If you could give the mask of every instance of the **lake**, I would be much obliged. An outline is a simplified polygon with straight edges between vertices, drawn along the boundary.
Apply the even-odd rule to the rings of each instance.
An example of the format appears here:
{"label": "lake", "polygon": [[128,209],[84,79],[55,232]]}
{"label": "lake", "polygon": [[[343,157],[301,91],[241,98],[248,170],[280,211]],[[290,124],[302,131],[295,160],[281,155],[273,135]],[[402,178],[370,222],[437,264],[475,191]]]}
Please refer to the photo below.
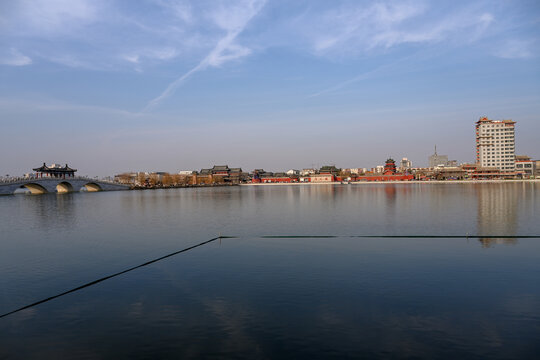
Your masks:
{"label": "lake", "polygon": [[300,359],[333,358],[514,359],[539,358],[540,347],[540,182],[514,182],[506,183],[386,184],[271,186],[245,186],[112,192],[0,196],[0,314],[4,313],[220,236],[227,236],[57,298],[0,318],[0,359],[38,359],[49,358],[96,359],[142,358],[263,359],[289,358]]}

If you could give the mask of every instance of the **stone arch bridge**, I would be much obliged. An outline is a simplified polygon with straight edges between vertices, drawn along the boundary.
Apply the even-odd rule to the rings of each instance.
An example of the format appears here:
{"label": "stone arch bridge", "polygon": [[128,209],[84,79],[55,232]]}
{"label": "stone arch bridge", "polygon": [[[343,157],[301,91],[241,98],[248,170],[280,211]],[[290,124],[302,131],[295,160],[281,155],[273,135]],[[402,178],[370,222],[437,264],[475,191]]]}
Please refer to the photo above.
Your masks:
{"label": "stone arch bridge", "polygon": [[65,193],[81,191],[95,192],[98,191],[105,191],[128,190],[130,186],[111,182],[105,181],[82,177],[70,177],[65,179],[61,178],[38,178],[14,180],[7,182],[0,182],[0,195],[9,195],[20,189],[27,189],[33,194],[56,193]]}

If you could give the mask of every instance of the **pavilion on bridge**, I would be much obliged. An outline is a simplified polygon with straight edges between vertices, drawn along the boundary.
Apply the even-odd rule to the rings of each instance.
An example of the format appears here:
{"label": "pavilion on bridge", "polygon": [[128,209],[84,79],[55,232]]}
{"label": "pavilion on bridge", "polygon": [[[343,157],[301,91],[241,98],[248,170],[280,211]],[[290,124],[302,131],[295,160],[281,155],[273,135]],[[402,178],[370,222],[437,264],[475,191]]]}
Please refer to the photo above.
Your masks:
{"label": "pavilion on bridge", "polygon": [[48,166],[44,163],[41,167],[32,169],[37,173],[37,178],[47,177],[58,178],[75,177],[74,173],[78,170],[70,168],[67,164],[63,168],[61,165],[55,164]]}

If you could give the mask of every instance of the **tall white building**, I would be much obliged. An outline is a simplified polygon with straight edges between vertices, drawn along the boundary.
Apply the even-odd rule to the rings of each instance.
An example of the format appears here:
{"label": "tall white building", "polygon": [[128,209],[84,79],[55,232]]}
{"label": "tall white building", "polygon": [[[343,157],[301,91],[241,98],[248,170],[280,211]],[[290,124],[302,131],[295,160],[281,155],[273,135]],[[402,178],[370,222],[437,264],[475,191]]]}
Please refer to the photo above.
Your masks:
{"label": "tall white building", "polygon": [[476,123],[476,146],[477,164],[486,167],[496,167],[505,172],[511,172],[515,170],[515,122],[511,120],[499,120],[501,121],[490,120],[486,117],[481,117]]}
{"label": "tall white building", "polygon": [[400,168],[402,171],[410,169],[412,166],[412,162],[406,158],[405,157],[401,160],[400,164]]}

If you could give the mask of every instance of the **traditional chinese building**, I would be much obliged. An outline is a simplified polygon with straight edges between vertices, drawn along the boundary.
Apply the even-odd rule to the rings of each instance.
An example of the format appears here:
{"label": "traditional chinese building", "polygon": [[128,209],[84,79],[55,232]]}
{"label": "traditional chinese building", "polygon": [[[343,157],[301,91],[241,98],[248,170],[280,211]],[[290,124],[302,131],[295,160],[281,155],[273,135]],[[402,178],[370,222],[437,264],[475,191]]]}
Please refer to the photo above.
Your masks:
{"label": "traditional chinese building", "polygon": [[368,173],[362,176],[357,176],[356,179],[358,181],[410,181],[414,179],[414,176],[410,174],[405,174],[397,173],[395,162],[392,158],[388,158],[383,169],[382,174],[378,173]]}
{"label": "traditional chinese building", "polygon": [[384,168],[384,175],[391,175],[396,174],[396,167],[395,162],[392,158],[388,158],[386,162]]}
{"label": "traditional chinese building", "polygon": [[63,168],[61,165],[55,164],[48,166],[44,162],[41,167],[35,168],[32,170],[36,172],[38,178],[46,177],[59,178],[74,177],[74,173],[78,170],[71,168],[66,164]]}

